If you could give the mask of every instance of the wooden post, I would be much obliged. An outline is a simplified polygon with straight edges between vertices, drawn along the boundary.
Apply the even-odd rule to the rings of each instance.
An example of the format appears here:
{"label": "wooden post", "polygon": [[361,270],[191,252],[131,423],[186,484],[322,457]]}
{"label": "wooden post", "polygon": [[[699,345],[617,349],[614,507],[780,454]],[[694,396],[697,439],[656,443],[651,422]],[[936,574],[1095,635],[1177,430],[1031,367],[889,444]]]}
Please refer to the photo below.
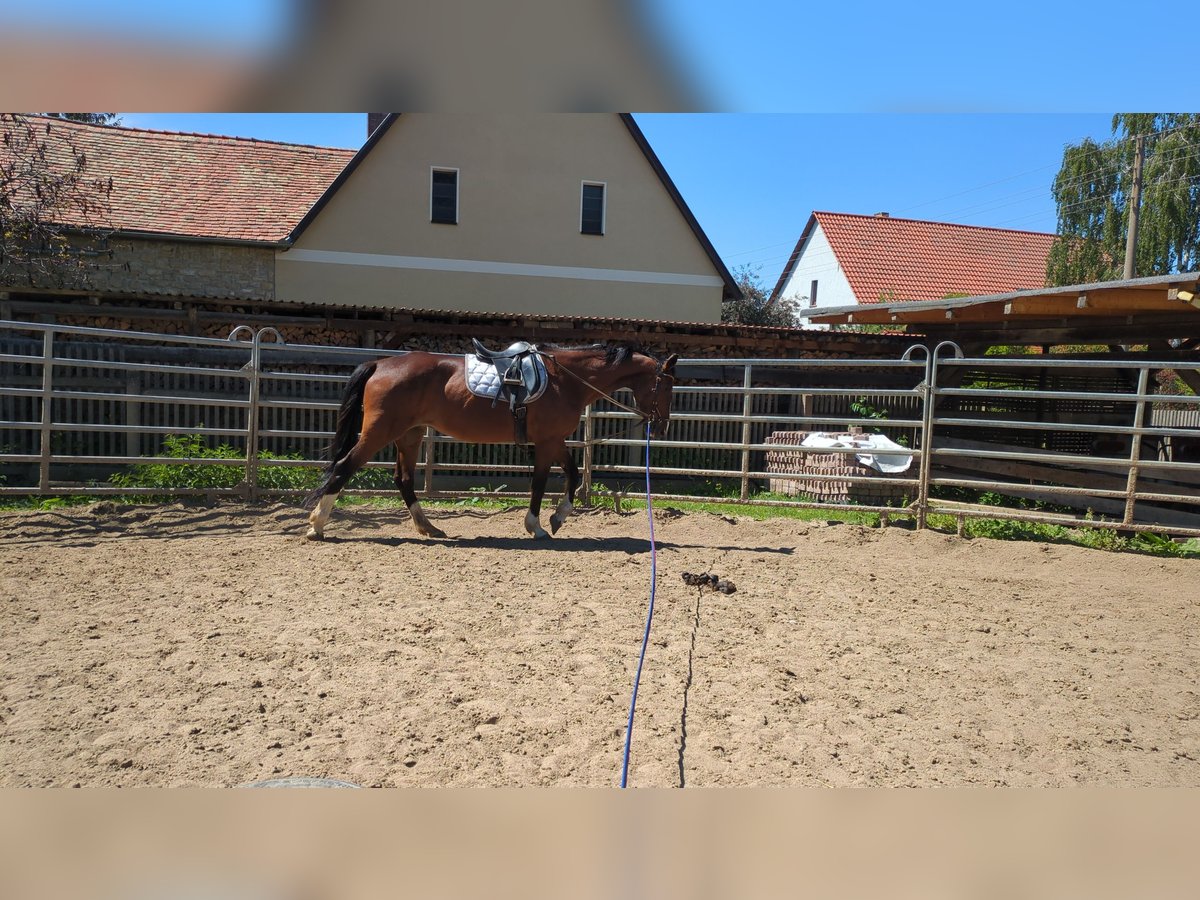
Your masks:
{"label": "wooden post", "polygon": [[584,418],[584,445],[582,475],[582,505],[591,506],[591,499],[594,459],[595,420],[593,416],[593,404],[589,404],[585,409]]}
{"label": "wooden post", "polygon": [[1142,173],[1145,147],[1144,142],[1145,135],[1137,135],[1136,140],[1136,148],[1133,169],[1133,182],[1129,205],[1129,213],[1123,279],[1128,280],[1135,277],[1135,257],[1142,186]]}

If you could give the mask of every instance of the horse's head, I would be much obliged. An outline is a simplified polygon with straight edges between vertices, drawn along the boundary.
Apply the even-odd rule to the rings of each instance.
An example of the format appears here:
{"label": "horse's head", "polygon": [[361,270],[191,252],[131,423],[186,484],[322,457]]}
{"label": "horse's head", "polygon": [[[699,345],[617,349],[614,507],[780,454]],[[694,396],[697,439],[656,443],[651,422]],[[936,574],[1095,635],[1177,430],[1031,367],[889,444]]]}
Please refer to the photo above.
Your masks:
{"label": "horse's head", "polygon": [[640,380],[634,390],[637,408],[651,428],[652,437],[662,438],[668,433],[672,391],[675,381],[675,367],[678,357],[674,353],[665,360],[660,362],[651,358],[653,369],[648,369],[646,377]]}

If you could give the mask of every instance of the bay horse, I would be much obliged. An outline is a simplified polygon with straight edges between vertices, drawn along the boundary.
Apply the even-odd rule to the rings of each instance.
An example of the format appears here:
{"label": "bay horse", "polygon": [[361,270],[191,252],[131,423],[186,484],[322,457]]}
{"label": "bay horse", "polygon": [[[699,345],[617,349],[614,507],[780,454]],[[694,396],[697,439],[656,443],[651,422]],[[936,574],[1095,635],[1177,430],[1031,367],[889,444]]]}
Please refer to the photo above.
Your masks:
{"label": "bay horse", "polygon": [[[414,489],[415,466],[426,425],[463,441],[474,443],[515,443],[514,420],[507,406],[473,394],[467,387],[464,356],[412,351],[402,356],[390,357],[363,364],[353,372],[343,394],[323,482],[305,499],[304,507],[310,509],[308,539],[320,541],[338,495],[355,473],[390,442],[397,450],[394,479],[419,535],[441,538],[446,534],[430,523],[419,504]],[[556,533],[570,514],[581,477],[564,440],[575,431],[585,406],[624,387],[632,391],[637,412],[656,438],[666,435],[677,355],[661,360],[628,345],[536,350],[547,363],[548,385],[541,397],[527,406],[526,432],[534,457],[530,505],[523,525],[535,540],[550,537],[538,521],[550,468],[557,464],[566,476],[565,495],[550,518],[551,534]]]}

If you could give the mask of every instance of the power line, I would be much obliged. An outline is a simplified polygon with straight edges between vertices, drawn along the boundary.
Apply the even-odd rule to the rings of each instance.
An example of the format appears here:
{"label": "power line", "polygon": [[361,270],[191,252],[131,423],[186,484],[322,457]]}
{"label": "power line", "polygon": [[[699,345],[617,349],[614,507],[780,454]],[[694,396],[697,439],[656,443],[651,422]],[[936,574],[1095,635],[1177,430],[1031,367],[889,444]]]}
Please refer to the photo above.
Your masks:
{"label": "power line", "polygon": [[898,212],[905,212],[931,204],[939,202],[999,184],[1014,180],[1053,167],[1051,164],[984,184],[976,187],[966,189],[937,199],[925,201],[921,203],[898,210]]}
{"label": "power line", "polygon": [[[951,224],[968,224],[953,221],[953,217],[971,213],[994,211],[1036,200],[1043,190],[1052,198],[1056,186],[1060,194],[1065,194],[1103,175],[1122,175],[1129,171],[1131,165],[1121,160],[1079,175],[1074,175],[1060,184],[1027,188],[1004,194],[943,213],[938,220]],[[1200,154],[1200,143],[1190,140],[1180,145],[1170,146],[1154,152],[1150,158],[1160,164],[1174,165]],[[1005,183],[1052,168],[1048,165],[1003,178],[932,200],[902,208],[899,212],[905,212]],[[791,250],[788,254],[750,260],[744,264],[750,267],[760,267],[779,264],[790,259],[795,250]],[[742,256],[778,246],[794,245],[794,241],[786,240],[734,253],[729,257]],[[1014,217],[991,226],[969,226],[974,227],[996,227],[1018,223],[1041,217],[1043,213],[1034,213],[1024,216]],[[1096,201],[1091,199],[1056,205],[1056,212],[1068,211]],[[1200,129],[1200,125],[1188,123],[1153,133],[1157,137],[1191,128]],[[1137,136],[1129,136],[1097,145],[1110,148],[1135,140]],[[1180,179],[1155,180],[1150,183],[1159,186],[1194,180],[1191,176]],[[810,253],[805,257],[812,260],[815,256]]]}

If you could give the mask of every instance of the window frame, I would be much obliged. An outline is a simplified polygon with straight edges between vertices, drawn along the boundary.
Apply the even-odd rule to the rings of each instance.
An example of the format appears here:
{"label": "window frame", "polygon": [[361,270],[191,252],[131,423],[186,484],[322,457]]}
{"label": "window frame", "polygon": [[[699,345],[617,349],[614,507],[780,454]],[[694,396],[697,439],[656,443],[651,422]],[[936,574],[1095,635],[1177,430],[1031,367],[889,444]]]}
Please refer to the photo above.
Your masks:
{"label": "window frame", "polygon": [[[580,206],[579,229],[581,235],[596,236],[604,236],[607,231],[607,201],[608,197],[607,182],[592,180],[582,180],[580,191]],[[602,189],[599,232],[584,230],[584,195],[587,187],[599,187]]]}
{"label": "window frame", "polygon": [[[460,216],[461,173],[459,168],[447,166],[430,166],[429,188],[429,220],[431,224],[459,224]],[[434,178],[436,173],[453,173],[455,177],[454,186],[454,216],[453,221],[434,218]]]}

